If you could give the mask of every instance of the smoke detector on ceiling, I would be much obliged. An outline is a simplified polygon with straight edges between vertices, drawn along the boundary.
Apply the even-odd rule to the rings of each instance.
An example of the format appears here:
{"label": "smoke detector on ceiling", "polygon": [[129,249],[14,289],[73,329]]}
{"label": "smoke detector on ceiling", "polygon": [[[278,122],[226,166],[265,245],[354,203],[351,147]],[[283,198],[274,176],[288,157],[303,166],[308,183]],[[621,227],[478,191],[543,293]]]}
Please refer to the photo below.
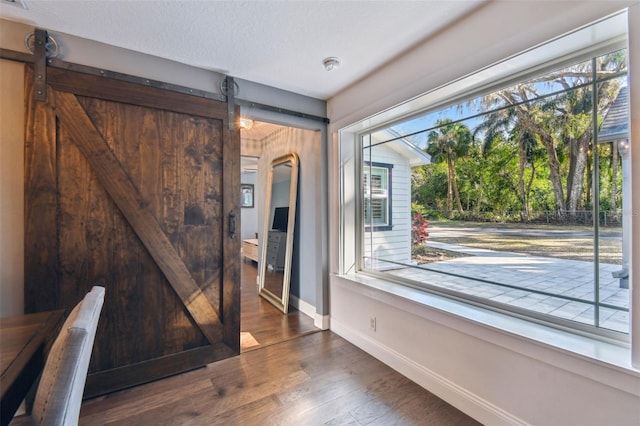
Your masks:
{"label": "smoke detector on ceiling", "polygon": [[25,10],[28,9],[25,1],[23,0],[2,0],[2,4],[11,5],[19,7],[25,9]]}
{"label": "smoke detector on ceiling", "polygon": [[339,67],[340,65],[340,59],[337,57],[326,57],[322,62],[324,67],[326,71],[331,71]]}

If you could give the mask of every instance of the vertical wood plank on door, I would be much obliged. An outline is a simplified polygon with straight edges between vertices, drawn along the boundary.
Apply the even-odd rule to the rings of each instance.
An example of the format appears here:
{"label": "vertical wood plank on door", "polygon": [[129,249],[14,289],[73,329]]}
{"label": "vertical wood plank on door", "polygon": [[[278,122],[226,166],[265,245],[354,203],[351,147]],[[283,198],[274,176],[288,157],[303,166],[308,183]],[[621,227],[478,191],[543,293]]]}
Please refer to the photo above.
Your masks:
{"label": "vertical wood plank on door", "polygon": [[[57,231],[56,227],[57,197],[56,177],[57,171],[56,120],[53,111],[55,107],[55,98],[53,90],[48,90],[47,102],[34,101],[34,76],[32,68],[27,67],[25,71],[25,197],[25,252],[29,250],[24,260],[25,280],[25,313],[31,313],[55,309],[60,306],[60,290],[58,281]],[[27,296],[31,294],[40,294],[37,298]],[[40,280],[46,277],[46,281]]]}
{"label": "vertical wood plank on door", "polygon": [[[223,205],[227,207],[223,214],[223,233],[222,237],[224,258],[223,259],[223,292],[222,296],[223,304],[222,309],[225,320],[223,327],[224,339],[234,352],[240,353],[240,335],[239,331],[240,319],[240,309],[235,308],[240,306],[240,248],[241,244],[240,237],[241,224],[240,219],[240,130],[238,126],[234,126],[230,130],[228,121],[224,119],[223,124],[224,134],[223,141],[223,157],[222,180],[225,188],[237,188],[239,191],[224,191]],[[235,235],[229,235],[230,215],[234,215],[236,222]],[[235,106],[235,117],[240,117],[240,108]]]}
{"label": "vertical wood plank on door", "polygon": [[191,253],[189,268],[202,289],[211,300],[219,301],[222,284],[222,260],[223,256],[222,237],[222,220],[223,212],[222,195],[223,191],[222,168],[223,163],[222,150],[222,122],[191,116],[187,133],[183,135],[182,156],[184,161],[181,176],[184,187],[184,218],[180,241],[180,249],[187,253]]}
{"label": "vertical wood plank on door", "polygon": [[[60,301],[61,306],[73,306],[79,302],[82,294],[88,292],[92,283],[82,283],[74,278],[79,275],[90,275],[97,278],[96,271],[105,271],[105,266],[108,260],[108,251],[103,247],[109,231],[103,226],[95,226],[104,224],[105,211],[102,201],[104,192],[99,186],[83,156],[74,145],[70,143],[64,129],[60,127],[58,136],[57,151],[57,166],[58,210],[57,227],[59,231],[58,241]],[[88,262],[84,253],[92,252],[95,262]]]}

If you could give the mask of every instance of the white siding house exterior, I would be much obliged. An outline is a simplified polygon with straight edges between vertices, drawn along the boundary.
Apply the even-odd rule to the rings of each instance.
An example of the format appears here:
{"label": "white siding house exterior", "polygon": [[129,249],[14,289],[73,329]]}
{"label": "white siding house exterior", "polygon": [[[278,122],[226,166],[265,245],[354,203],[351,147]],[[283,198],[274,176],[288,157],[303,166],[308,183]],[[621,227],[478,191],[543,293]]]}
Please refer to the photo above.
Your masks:
{"label": "white siding house exterior", "polygon": [[[379,134],[371,136],[371,145],[363,147],[363,182],[365,189],[364,212],[363,225],[365,229],[363,246],[364,250],[363,267],[377,270],[386,270],[398,267],[397,263],[411,263],[411,168],[417,166],[430,163],[430,157],[416,146],[404,139],[399,139],[384,143]],[[377,183],[383,187],[378,189],[379,197],[386,198],[385,203],[376,200],[376,173],[381,175]],[[376,207],[383,210],[388,202],[388,213],[376,211]],[[386,139],[393,139],[396,135],[385,134]],[[374,175],[373,181],[368,177]]]}

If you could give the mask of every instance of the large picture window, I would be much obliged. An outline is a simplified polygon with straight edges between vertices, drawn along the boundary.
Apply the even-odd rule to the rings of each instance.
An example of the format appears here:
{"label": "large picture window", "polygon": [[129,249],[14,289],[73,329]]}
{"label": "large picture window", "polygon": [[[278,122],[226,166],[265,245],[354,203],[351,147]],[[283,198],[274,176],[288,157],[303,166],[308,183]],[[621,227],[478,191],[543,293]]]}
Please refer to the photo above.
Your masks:
{"label": "large picture window", "polygon": [[[407,119],[360,132],[356,137],[359,147],[357,167],[363,182],[359,190],[361,223],[357,228],[356,269],[415,287],[539,321],[622,339],[629,331],[630,218],[624,214],[631,201],[628,119],[627,50],[613,49],[559,66],[537,67],[543,71],[483,91],[459,96],[444,107],[426,108]],[[390,169],[376,164],[371,159],[387,157],[392,151],[405,157],[408,191],[406,200],[390,203]],[[398,218],[393,233],[372,237],[372,229],[390,224],[391,217]]]}

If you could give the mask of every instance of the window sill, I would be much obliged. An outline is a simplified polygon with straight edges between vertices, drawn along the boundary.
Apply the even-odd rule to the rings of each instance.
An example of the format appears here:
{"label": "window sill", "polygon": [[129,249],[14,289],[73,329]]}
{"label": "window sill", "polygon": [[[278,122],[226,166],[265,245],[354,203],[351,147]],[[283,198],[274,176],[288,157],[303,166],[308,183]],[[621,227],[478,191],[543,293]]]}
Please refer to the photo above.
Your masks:
{"label": "window sill", "polygon": [[640,397],[640,370],[632,368],[630,348],[623,344],[611,343],[561,330],[454,300],[364,274],[341,275],[334,282],[338,285],[394,307],[451,328],[457,331],[502,347],[520,354],[591,379]]}

